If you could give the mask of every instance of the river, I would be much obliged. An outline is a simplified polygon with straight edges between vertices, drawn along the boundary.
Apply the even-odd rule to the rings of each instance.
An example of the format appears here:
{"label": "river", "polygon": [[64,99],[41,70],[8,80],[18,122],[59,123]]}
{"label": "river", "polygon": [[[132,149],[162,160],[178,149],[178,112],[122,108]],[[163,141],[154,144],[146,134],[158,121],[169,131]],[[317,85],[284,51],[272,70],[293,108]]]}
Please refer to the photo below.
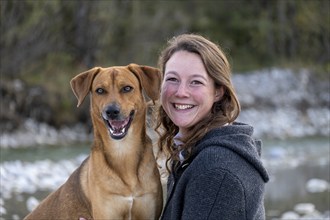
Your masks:
{"label": "river", "polygon": [[[330,200],[329,189],[319,190],[317,183],[329,183],[330,179],[329,160],[330,162],[330,152],[329,139],[326,137],[317,137],[313,138],[300,138],[281,140],[263,140],[264,145],[262,158],[265,165],[270,174],[270,181],[266,187],[265,203],[267,219],[272,219],[280,217],[283,213],[294,209],[297,204],[302,203],[312,204],[319,213],[324,216],[329,214]],[[81,162],[87,155],[89,151],[89,144],[73,146],[45,146],[11,149],[1,149],[1,161],[0,165],[1,173],[1,186],[0,211],[1,215],[0,219],[21,219],[27,212],[27,204],[33,206],[37,200],[41,199],[51,191],[63,183],[67,177]],[[318,189],[314,193],[312,187]]]}

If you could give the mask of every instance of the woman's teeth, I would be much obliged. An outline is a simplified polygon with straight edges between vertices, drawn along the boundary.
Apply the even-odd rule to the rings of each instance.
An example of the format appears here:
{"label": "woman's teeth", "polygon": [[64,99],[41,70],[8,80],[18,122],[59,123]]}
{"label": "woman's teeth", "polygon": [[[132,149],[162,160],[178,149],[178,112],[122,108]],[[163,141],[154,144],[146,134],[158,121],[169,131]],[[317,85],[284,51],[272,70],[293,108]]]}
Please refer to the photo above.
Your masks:
{"label": "woman's teeth", "polygon": [[174,107],[177,109],[182,110],[189,109],[193,108],[193,105],[184,105],[174,104]]}

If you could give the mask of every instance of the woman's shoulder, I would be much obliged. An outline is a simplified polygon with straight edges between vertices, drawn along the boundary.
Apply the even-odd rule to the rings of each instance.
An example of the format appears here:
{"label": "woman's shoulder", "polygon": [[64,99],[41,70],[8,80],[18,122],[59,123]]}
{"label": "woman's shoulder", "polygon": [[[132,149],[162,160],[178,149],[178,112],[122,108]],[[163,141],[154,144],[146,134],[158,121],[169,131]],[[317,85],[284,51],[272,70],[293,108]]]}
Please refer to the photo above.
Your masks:
{"label": "woman's shoulder", "polygon": [[[265,177],[263,171],[260,170],[240,155],[231,150],[227,148],[223,148],[216,146],[211,146],[206,148],[199,152],[189,165],[191,169],[195,174],[198,173],[203,174],[210,172],[214,175],[218,174],[219,175],[228,174],[228,177],[232,177],[236,179],[240,179],[246,181],[252,179],[259,178],[260,180]],[[246,174],[249,173],[249,175]]]}
{"label": "woman's shoulder", "polygon": [[243,158],[239,157],[236,153],[229,149],[224,147],[220,147],[216,145],[212,146],[209,146],[200,150],[194,157],[195,158],[191,161],[206,169],[210,169],[222,167],[227,167],[236,163],[240,161],[244,161]]}
{"label": "woman's shoulder", "polygon": [[[225,130],[221,128],[216,130],[211,131],[195,146],[195,150],[192,154],[193,161],[204,169],[211,169],[215,167],[228,170],[233,171],[239,175],[245,175],[244,172],[238,172],[241,170],[246,172],[255,173],[263,178],[267,182],[269,178],[266,169],[265,169],[261,160],[260,153],[261,143],[257,142],[251,137],[252,133],[248,131],[250,129],[237,129],[236,133],[227,125]],[[239,125],[244,127],[247,125]]]}

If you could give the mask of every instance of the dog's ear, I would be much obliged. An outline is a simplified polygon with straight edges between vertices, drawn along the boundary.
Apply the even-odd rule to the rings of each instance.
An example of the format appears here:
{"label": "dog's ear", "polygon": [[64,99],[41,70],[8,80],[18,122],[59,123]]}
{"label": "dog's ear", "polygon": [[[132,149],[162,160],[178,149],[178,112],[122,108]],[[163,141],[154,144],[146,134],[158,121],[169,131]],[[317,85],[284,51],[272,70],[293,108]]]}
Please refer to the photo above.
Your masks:
{"label": "dog's ear", "polygon": [[156,68],[148,66],[143,66],[135,64],[131,64],[129,65],[128,66],[129,70],[131,71],[137,76],[141,83],[143,89],[149,98],[153,100],[154,101],[158,99],[159,99],[160,94],[161,76],[160,70]]}
{"label": "dog's ear", "polygon": [[71,78],[70,84],[74,94],[78,100],[77,108],[78,107],[82,104],[82,103],[89,92],[91,88],[91,83],[92,85],[93,80],[97,74],[102,69],[99,67],[95,67],[95,68],[88,70],[79,74],[72,79]]}

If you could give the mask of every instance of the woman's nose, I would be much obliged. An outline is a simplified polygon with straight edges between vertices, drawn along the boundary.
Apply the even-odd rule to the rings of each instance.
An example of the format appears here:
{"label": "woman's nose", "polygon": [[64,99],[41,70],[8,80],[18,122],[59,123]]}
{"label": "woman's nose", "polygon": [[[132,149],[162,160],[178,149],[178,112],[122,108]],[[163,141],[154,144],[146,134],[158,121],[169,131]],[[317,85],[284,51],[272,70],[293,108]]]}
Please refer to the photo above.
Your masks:
{"label": "woman's nose", "polygon": [[177,90],[175,94],[176,96],[181,97],[187,97],[189,94],[188,88],[185,86],[186,85],[182,83],[178,85]]}

